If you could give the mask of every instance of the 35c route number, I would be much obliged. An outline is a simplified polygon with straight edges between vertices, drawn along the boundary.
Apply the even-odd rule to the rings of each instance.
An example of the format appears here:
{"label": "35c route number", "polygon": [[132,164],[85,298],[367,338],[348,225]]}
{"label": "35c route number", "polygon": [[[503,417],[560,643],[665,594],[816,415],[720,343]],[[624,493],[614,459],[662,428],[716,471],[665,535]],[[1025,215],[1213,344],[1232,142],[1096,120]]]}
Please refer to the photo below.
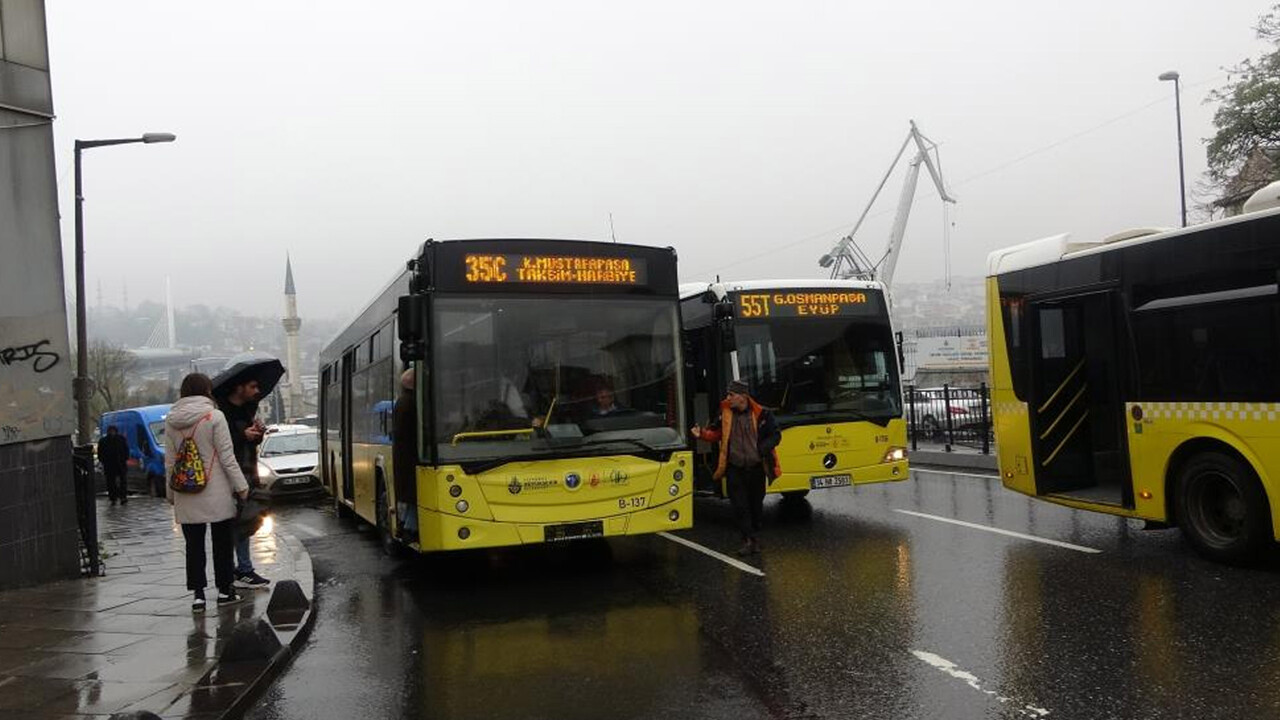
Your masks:
{"label": "35c route number", "polygon": [[644,496],[636,496],[628,498],[620,498],[618,501],[619,508],[624,510],[642,508],[646,506],[647,502],[647,498]]}

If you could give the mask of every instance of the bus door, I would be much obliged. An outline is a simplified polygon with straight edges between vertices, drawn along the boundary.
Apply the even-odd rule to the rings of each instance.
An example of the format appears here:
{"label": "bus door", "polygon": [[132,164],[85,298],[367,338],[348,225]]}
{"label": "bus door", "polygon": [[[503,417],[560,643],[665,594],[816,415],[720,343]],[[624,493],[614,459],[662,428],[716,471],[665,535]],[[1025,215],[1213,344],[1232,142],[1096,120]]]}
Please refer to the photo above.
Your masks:
{"label": "bus door", "polygon": [[1030,400],[1033,453],[1038,494],[1061,494],[1082,500],[1118,505],[1132,505],[1126,460],[1125,431],[1120,375],[1124,366],[1118,340],[1119,297],[1115,291],[1102,291],[1068,297],[1058,297],[1032,302],[1034,331],[1032,387]]}
{"label": "bus door", "polygon": [[342,386],[341,421],[343,430],[341,434],[341,447],[339,460],[342,485],[342,498],[355,503],[352,437],[354,429],[352,413],[352,374],[355,355],[355,351],[348,351],[341,360]]}

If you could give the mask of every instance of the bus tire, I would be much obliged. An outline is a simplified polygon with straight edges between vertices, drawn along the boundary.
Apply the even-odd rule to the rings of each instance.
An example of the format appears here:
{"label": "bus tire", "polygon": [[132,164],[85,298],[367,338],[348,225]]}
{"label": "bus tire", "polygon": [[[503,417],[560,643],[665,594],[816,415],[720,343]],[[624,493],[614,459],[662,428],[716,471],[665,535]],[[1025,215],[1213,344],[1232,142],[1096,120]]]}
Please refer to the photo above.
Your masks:
{"label": "bus tire", "polygon": [[805,498],[809,494],[810,490],[798,490],[796,491],[789,491],[781,493],[782,497],[784,501],[798,501]]}
{"label": "bus tire", "polygon": [[1249,465],[1236,457],[1220,452],[1204,452],[1191,457],[1179,470],[1176,487],[1177,518],[1186,538],[1199,554],[1214,561],[1232,564],[1248,563],[1274,540],[1267,498],[1255,473]]}
{"label": "bus tire", "polygon": [[401,553],[401,547],[399,542],[393,535],[390,528],[389,515],[389,505],[385,482],[379,472],[377,483],[375,507],[377,538],[382,552],[387,556],[393,558],[399,557]]}

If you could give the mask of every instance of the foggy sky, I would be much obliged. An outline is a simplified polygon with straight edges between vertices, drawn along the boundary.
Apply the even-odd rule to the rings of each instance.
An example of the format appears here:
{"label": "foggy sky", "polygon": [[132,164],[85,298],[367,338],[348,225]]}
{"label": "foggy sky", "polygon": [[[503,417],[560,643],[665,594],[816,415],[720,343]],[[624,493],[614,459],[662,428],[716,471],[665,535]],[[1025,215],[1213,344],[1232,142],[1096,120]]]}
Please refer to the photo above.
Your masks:
{"label": "foggy sky", "polygon": [[[84,164],[89,301],[118,305],[126,281],[130,303],[163,299],[165,275],[173,278],[176,304],[205,303],[262,315],[280,312],[286,250],[292,254],[301,316],[351,317],[428,237],[557,237],[609,240],[611,211],[619,241],[678,248],[683,279],[826,276],[815,261],[854,224],[914,119],[940,145],[943,174],[960,203],[950,212],[953,274],[981,275],[990,250],[1061,232],[1097,238],[1127,227],[1178,224],[1177,163],[1172,84],[1156,81],[1163,70],[1181,71],[1188,188],[1202,177],[1213,109],[1203,98],[1226,80],[1222,69],[1262,50],[1251,29],[1269,2],[1162,0],[1054,2],[555,2],[201,3],[47,1],[66,267],[73,247],[72,141],[164,131],[178,134],[177,143],[87,150]],[[897,276],[900,281],[930,280],[943,275],[943,210],[927,174],[923,172]],[[871,255],[882,253],[901,181],[899,169],[858,238]]]}

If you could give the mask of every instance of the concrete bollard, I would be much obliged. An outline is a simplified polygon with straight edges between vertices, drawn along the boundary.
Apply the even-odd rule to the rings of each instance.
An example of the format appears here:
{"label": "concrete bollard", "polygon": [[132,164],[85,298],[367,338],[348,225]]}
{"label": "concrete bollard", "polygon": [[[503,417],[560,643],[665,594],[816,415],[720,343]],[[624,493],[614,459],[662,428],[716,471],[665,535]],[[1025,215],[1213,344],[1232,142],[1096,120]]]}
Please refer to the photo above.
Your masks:
{"label": "concrete bollard", "polygon": [[297,612],[309,609],[310,603],[297,580],[288,579],[279,581],[273,589],[267,610],[268,615],[284,612]]}
{"label": "concrete bollard", "polygon": [[233,628],[220,656],[220,662],[257,661],[270,661],[283,646],[269,623],[261,618],[241,621]]}

